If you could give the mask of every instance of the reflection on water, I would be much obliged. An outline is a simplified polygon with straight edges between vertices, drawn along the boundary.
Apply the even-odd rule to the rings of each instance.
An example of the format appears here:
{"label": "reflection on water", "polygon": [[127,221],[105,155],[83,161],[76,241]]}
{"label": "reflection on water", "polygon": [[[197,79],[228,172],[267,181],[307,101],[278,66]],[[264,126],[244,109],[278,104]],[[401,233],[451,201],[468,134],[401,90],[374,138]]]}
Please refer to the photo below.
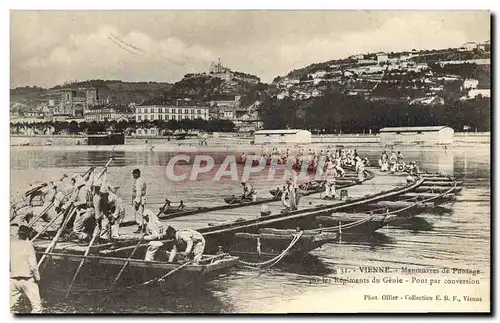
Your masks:
{"label": "reflection on water", "polygon": [[[456,201],[398,224],[392,224],[369,237],[343,236],[341,242],[327,244],[304,257],[288,260],[269,270],[263,271],[240,268],[222,279],[208,283],[206,288],[198,289],[179,295],[159,295],[145,299],[133,294],[118,298],[112,298],[106,306],[106,311],[136,312],[247,312],[294,298],[307,291],[314,291],[320,298],[324,289],[341,289],[347,287],[333,284],[310,284],[311,277],[329,275],[340,268],[354,266],[389,266],[398,268],[402,265],[444,267],[453,265],[463,268],[476,268],[481,270],[481,278],[489,277],[490,253],[490,158],[489,147],[462,151],[403,151],[407,160],[416,160],[421,169],[453,175],[464,181],[464,190]],[[42,150],[22,151],[11,152],[11,192],[22,189],[32,182],[50,178],[56,178],[63,172],[81,171],[90,166],[102,166],[112,155],[115,159],[110,170],[110,178],[121,187],[119,193],[126,202],[130,198],[131,184],[131,169],[140,167],[148,184],[149,203],[160,202],[166,196],[176,200],[182,199],[193,205],[219,201],[222,195],[230,195],[240,190],[239,183],[230,181],[218,182],[206,177],[187,186],[166,184],[164,169],[173,154],[149,152],[46,152]],[[87,300],[83,296],[66,302],[60,302],[60,297],[47,298],[49,309],[69,311],[89,311]],[[266,191],[280,181],[267,181],[264,177],[255,181],[256,190]],[[368,157],[375,162],[379,157],[379,153],[367,152]],[[221,153],[216,159],[220,162],[225,156]],[[358,149],[359,154],[364,155],[363,149]]]}
{"label": "reflection on water", "polygon": [[[408,230],[414,232],[428,231],[432,231],[434,228],[433,224],[422,217],[412,217],[408,218],[399,218],[394,221],[390,223],[390,227],[394,227],[396,228]],[[425,217],[425,214],[420,215]]]}

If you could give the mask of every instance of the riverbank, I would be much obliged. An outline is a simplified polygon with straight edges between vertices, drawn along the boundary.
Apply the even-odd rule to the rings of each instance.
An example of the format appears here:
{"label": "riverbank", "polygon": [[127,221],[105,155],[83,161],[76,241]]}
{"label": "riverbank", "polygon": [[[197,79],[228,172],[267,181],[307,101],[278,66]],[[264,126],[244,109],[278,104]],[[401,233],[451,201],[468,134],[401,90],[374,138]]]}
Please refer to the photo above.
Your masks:
{"label": "riverbank", "polygon": [[[177,144],[173,143],[169,144],[146,144],[103,146],[90,146],[86,145],[64,146],[10,146],[11,151],[61,151],[68,152],[91,151],[114,152],[169,152],[173,153],[178,152],[206,153],[215,152],[235,152],[260,153],[263,147],[259,145],[253,145],[246,142],[226,143],[228,142],[209,142],[207,146],[201,146],[197,143],[187,143],[185,142]],[[456,151],[480,149],[490,149],[490,145],[483,143],[459,143],[449,146],[429,146],[399,145],[394,147],[394,149],[404,151]],[[355,143],[335,144],[316,143],[316,144],[301,145],[307,149],[313,148],[318,151],[323,150],[334,150],[340,148],[352,148],[365,151],[379,151],[391,148],[380,144]],[[299,145],[278,145],[281,150],[291,149],[293,151],[298,149]],[[277,146],[269,145],[268,150]]]}
{"label": "riverbank", "polygon": [[[64,147],[63,151],[69,148],[72,150],[103,150],[138,151],[153,149],[157,151],[178,151],[180,146],[182,150],[186,149],[203,150],[210,148],[217,147],[216,150],[225,149],[229,149],[239,151],[245,151],[260,150],[260,145],[252,145],[253,137],[235,133],[221,133],[216,136],[207,139],[207,146],[199,146],[200,142],[198,138],[187,139],[179,140],[174,138],[158,137],[145,137],[127,136],[125,139],[125,145],[109,146],[88,146],[85,135],[63,135],[59,136],[49,135],[32,136],[14,135],[10,135],[10,146],[37,147]],[[380,143],[380,137],[377,135],[365,134],[349,134],[337,135],[329,134],[327,135],[313,135],[310,146],[317,148],[333,149],[345,146],[350,147],[375,146],[379,150],[384,148],[384,145]],[[447,147],[451,149],[455,148],[472,147],[479,145],[490,145],[490,133],[455,133],[455,137],[454,144]],[[445,149],[441,146],[431,145],[398,145],[397,147],[405,148],[408,147],[415,147],[435,149]],[[278,144],[284,149],[296,147],[296,144]],[[277,146],[275,143],[268,146]]]}

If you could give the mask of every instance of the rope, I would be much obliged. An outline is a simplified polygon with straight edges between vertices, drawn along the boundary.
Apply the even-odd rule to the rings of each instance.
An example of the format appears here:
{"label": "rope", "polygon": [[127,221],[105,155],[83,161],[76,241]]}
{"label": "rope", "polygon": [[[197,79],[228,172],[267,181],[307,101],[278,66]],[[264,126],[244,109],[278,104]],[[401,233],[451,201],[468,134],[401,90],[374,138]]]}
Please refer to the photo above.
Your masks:
{"label": "rope", "polygon": [[257,263],[246,262],[242,260],[239,260],[239,262],[246,266],[257,267],[268,265],[270,265],[265,268],[270,268],[278,263],[283,258],[284,258],[287,253],[300,239],[304,231],[300,231],[298,234],[294,235],[294,236],[291,242],[288,247],[275,257],[269,260],[263,262]]}
{"label": "rope", "polygon": [[[113,289],[113,292],[134,289],[143,286],[149,285],[156,282],[160,282],[164,281],[167,277],[180,270],[193,263],[191,261],[183,264],[171,270],[163,276],[154,278],[144,282],[137,284]],[[70,293],[86,293],[88,294],[104,292],[108,292],[110,288],[100,288],[96,289],[73,289]],[[200,261],[200,264],[207,263],[213,263],[215,260],[223,258],[229,255],[229,253],[225,253],[217,255],[207,258]],[[62,292],[66,292],[66,290],[54,288],[49,288],[52,290]]]}
{"label": "rope", "polygon": [[332,227],[328,227],[317,229],[309,230],[312,232],[318,233],[325,232],[334,232],[339,231],[344,229],[348,229],[372,220],[375,216],[367,216],[366,218],[344,225],[340,225]]}

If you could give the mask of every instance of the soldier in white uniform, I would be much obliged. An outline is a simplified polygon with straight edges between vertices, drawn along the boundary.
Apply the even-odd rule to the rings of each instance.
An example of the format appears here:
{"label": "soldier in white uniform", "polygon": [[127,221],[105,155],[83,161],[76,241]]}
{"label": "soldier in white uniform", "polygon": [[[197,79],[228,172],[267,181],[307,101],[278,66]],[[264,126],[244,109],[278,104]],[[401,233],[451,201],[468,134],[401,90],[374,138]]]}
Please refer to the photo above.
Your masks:
{"label": "soldier in white uniform", "polygon": [[326,164],[326,173],[325,171],[326,179],[324,197],[322,198],[327,199],[333,199],[337,197],[336,189],[335,188],[337,172],[336,169],[334,162],[332,160],[328,160]]}
{"label": "soldier in white uniform", "polygon": [[173,262],[177,253],[180,244],[186,244],[186,248],[184,254],[189,257],[192,257],[192,261],[196,264],[198,264],[202,257],[204,251],[205,245],[205,240],[203,236],[198,232],[194,230],[187,229],[181,230],[176,230],[172,227],[168,227],[166,233],[166,238],[170,239],[174,239],[174,245],[170,253],[168,262]]}
{"label": "soldier in white uniform", "polygon": [[396,154],[393,150],[390,157],[389,158],[390,171],[393,175],[396,170],[397,161],[398,159]]}
{"label": "soldier in white uniform", "polygon": [[73,230],[72,234],[76,236],[80,241],[84,241],[89,238],[88,234],[84,231],[87,221],[94,216],[93,200],[89,186],[87,186],[85,180],[81,176],[77,176],[75,179],[74,189],[71,201],[70,201],[76,209],[76,214],[75,219],[73,225]]}
{"label": "soldier in white uniform", "polygon": [[140,177],[141,173],[139,169],[134,169],[132,173],[134,180],[132,196],[132,204],[135,210],[135,220],[138,225],[138,229],[133,233],[139,233],[144,231],[145,229],[143,218],[144,207],[146,203],[146,194],[147,186],[144,180]]}
{"label": "soldier in white uniform", "polygon": [[358,177],[358,181],[360,182],[364,181],[364,176],[365,164],[363,160],[358,156],[357,158],[356,156],[356,170]]}
{"label": "soldier in white uniform", "polygon": [[15,311],[21,296],[25,296],[29,301],[31,305],[31,313],[42,313],[42,304],[39,292],[38,283],[40,280],[40,275],[37,266],[36,254],[33,246],[31,242],[28,238],[29,229],[25,226],[21,226],[17,223],[11,223],[10,250],[10,304],[11,312]]}
{"label": "soldier in white uniform", "polygon": [[144,260],[149,261],[153,261],[158,250],[160,248],[163,246],[163,242],[154,240],[161,240],[164,236],[164,231],[163,224],[151,210],[145,209],[143,214],[145,226],[145,231],[146,235],[143,239],[149,241],[148,246]]}
{"label": "soldier in white uniform", "polygon": [[242,198],[246,200],[251,199],[252,201],[256,201],[256,193],[252,185],[246,182],[241,182],[242,188],[243,186],[243,191]]}

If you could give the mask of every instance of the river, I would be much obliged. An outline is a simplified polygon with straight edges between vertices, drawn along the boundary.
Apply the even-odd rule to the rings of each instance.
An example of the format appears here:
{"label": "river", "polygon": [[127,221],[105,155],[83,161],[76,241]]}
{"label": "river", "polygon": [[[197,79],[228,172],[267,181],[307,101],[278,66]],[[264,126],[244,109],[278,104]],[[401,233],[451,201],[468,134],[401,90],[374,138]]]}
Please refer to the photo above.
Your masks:
{"label": "river", "polygon": [[[238,268],[219,280],[209,282],[206,287],[175,295],[166,293],[160,297],[145,299],[136,297],[132,294],[109,299],[102,311],[109,312],[146,313],[182,312],[203,313],[254,312],[266,308],[270,309],[281,306],[290,300],[299,298],[304,293],[320,298],[331,292],[343,293],[349,286],[337,284],[310,284],[311,280],[328,275],[340,268],[349,268],[361,266],[388,266],[397,268],[402,266],[475,268],[481,271],[480,278],[489,280],[490,266],[490,156],[489,146],[459,151],[444,151],[408,150],[402,151],[408,160],[416,160],[421,169],[446,173],[464,181],[464,189],[456,202],[446,205],[447,213],[423,213],[405,227],[387,227],[377,231],[372,237],[351,239],[325,245],[304,258],[294,262],[288,261],[268,270],[262,271]],[[221,200],[221,196],[239,192],[239,181],[213,181],[213,174],[206,174],[194,182],[166,182],[165,167],[173,154],[150,152],[115,152],[108,178],[115,184],[120,186],[119,193],[126,202],[130,199],[131,171],[136,167],[140,168],[148,184],[149,202],[159,204],[166,195],[172,200],[182,200],[188,205],[205,205]],[[16,151],[12,148],[10,157],[11,169],[11,197],[34,182],[57,178],[63,173],[81,172],[90,166],[103,166],[111,156],[111,152],[94,152],[90,151],[74,152],[31,150]],[[44,304],[48,312],[88,312],[84,296],[61,302],[60,298],[48,296]],[[280,183],[282,179],[267,179],[264,175],[253,178],[257,190],[267,190]],[[360,147],[357,152],[375,161],[379,154]],[[220,163],[224,156],[219,154],[215,161]],[[342,310],[332,305],[332,311]]]}

